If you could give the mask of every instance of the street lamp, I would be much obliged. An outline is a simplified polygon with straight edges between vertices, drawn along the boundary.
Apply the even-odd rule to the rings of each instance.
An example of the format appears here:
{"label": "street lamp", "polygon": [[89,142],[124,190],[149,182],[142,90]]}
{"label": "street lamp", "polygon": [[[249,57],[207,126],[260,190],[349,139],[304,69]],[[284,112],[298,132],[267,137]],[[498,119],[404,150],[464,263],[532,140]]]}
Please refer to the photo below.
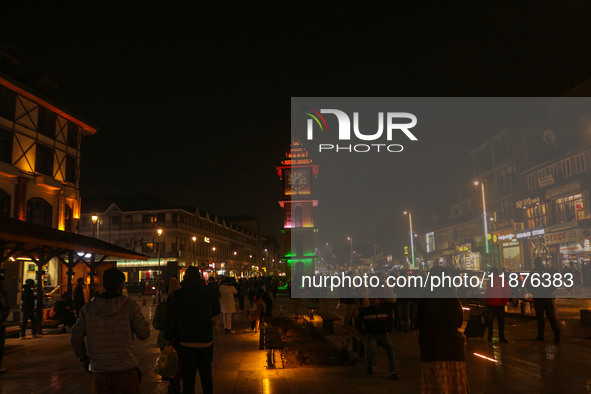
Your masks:
{"label": "street lamp", "polygon": [[216,251],[216,247],[214,246],[212,246],[212,259],[213,267],[214,277],[215,275],[215,259],[214,252]]}
{"label": "street lamp", "polygon": [[159,277],[158,284],[158,303],[162,302],[161,301],[162,278],[161,269],[161,257],[160,238],[161,234],[162,235],[163,231],[160,227],[158,230],[157,228],[158,240],[158,273]]}
{"label": "street lamp", "polygon": [[265,259],[264,257],[265,262],[265,266],[269,265],[268,264],[268,249],[266,248],[264,249],[265,255]]}
{"label": "street lamp", "polygon": [[412,211],[404,211],[403,214],[409,216],[410,239],[411,247],[411,258],[412,268],[415,269],[415,265],[414,244],[414,236],[412,224]]}
{"label": "street lamp", "polygon": [[352,269],[353,257],[352,237],[347,237],[347,239],[350,243],[350,264],[349,269]]}
{"label": "street lamp", "polygon": [[195,236],[192,237],[193,245],[193,265],[195,265],[196,261],[196,245],[197,237]]}
{"label": "street lamp", "polygon": [[481,187],[483,214],[484,234],[485,246],[486,254],[489,254],[488,228],[487,217],[486,207],[485,192],[485,186],[483,181],[479,181],[478,180],[474,181],[474,183],[475,187],[476,186],[480,185]]}
{"label": "street lamp", "polygon": [[99,217],[97,214],[93,214],[91,217],[93,224],[93,236],[94,238],[98,238],[98,226],[100,222],[99,221]]}

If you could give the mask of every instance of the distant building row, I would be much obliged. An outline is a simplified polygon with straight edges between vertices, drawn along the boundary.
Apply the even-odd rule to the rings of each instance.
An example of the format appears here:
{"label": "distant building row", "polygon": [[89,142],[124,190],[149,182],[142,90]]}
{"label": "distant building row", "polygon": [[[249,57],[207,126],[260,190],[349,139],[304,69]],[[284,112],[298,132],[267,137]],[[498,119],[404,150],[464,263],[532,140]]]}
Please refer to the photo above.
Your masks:
{"label": "distant building row", "polygon": [[473,180],[484,182],[488,223],[488,239],[490,254],[485,254],[486,242],[484,234],[482,196],[480,188],[470,187],[470,179],[466,180],[466,189],[459,191],[457,200],[437,210],[428,231],[420,235],[421,242],[417,251],[422,257],[420,264],[430,265],[440,263],[468,270],[482,270],[492,266],[512,271],[530,270],[534,258],[539,256],[556,269],[560,269],[571,262],[579,267],[588,263],[591,256],[591,212],[590,208],[591,182],[591,136],[574,127],[555,131],[505,130],[469,152],[473,165]]}

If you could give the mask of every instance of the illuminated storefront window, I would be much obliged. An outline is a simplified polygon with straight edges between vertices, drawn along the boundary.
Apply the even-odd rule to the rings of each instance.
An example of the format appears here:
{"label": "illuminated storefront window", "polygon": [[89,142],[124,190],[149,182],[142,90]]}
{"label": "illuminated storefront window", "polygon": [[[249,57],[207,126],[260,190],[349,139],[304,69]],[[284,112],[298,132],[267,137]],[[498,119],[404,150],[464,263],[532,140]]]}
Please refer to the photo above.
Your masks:
{"label": "illuminated storefront window", "polygon": [[161,272],[157,270],[140,270],[139,273],[139,277],[140,281],[147,281],[155,279],[161,274]]}
{"label": "illuminated storefront window", "polygon": [[433,232],[431,232],[426,234],[426,249],[427,253],[433,252],[435,249],[435,233]]}
{"label": "illuminated storefront window", "polygon": [[555,221],[555,224],[559,224],[571,222],[571,221],[584,219],[585,215],[584,208],[583,198],[582,194],[575,195],[563,198],[557,199],[553,202],[553,209]]}
{"label": "illuminated storefront window", "polygon": [[504,268],[508,271],[518,272],[521,268],[520,245],[518,241],[511,241],[513,242],[504,243],[502,248]]}
{"label": "illuminated storefront window", "polygon": [[533,205],[527,208],[526,212],[527,228],[534,228],[545,227],[548,225],[547,220],[548,222],[548,217],[546,209],[546,203],[542,203],[538,205]]}

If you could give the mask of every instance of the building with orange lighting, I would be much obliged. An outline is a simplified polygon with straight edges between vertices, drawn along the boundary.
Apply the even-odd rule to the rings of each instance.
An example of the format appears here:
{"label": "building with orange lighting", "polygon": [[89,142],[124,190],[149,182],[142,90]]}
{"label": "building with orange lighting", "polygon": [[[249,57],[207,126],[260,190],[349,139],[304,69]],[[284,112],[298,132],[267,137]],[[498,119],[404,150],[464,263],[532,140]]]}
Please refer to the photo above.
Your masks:
{"label": "building with orange lighting", "polygon": [[[79,173],[81,136],[93,134],[98,130],[76,116],[45,99],[23,85],[5,76],[0,76],[0,215],[69,232],[77,232],[78,220],[80,213]],[[6,285],[8,292],[19,293],[21,285],[27,279],[36,279],[36,266],[25,258],[7,260],[2,267],[7,278]],[[55,286],[60,284],[61,280],[60,266],[55,258],[43,267],[43,281],[45,286]]]}

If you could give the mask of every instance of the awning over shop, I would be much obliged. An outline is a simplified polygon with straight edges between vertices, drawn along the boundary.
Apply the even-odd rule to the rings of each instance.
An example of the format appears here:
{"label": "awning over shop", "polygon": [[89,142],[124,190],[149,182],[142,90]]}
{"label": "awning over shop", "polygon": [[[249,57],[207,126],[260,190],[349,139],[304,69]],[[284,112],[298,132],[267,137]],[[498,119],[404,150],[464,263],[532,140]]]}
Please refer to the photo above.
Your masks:
{"label": "awning over shop", "polygon": [[[81,262],[90,269],[90,290],[93,295],[95,268],[108,257],[116,257],[139,260],[148,260],[147,256],[98,239],[30,223],[7,217],[0,217],[0,262],[3,266],[7,261],[22,257],[28,258],[37,265],[36,280],[37,284],[42,283],[42,267],[54,258],[67,267],[68,282],[67,291],[72,295],[72,278],[74,274],[73,267]],[[38,305],[42,304],[43,295],[42,286],[38,285],[37,296]],[[38,308],[39,322],[42,310]]]}
{"label": "awning over shop", "polygon": [[91,254],[140,260],[148,260],[147,256],[129,250],[98,239],[34,224],[6,217],[0,217],[0,240],[3,253],[1,263],[12,257],[16,257],[15,254],[28,254],[26,252],[37,251],[41,248],[46,248],[55,251],[61,251],[61,254],[71,251],[76,252],[85,252],[85,254]]}

